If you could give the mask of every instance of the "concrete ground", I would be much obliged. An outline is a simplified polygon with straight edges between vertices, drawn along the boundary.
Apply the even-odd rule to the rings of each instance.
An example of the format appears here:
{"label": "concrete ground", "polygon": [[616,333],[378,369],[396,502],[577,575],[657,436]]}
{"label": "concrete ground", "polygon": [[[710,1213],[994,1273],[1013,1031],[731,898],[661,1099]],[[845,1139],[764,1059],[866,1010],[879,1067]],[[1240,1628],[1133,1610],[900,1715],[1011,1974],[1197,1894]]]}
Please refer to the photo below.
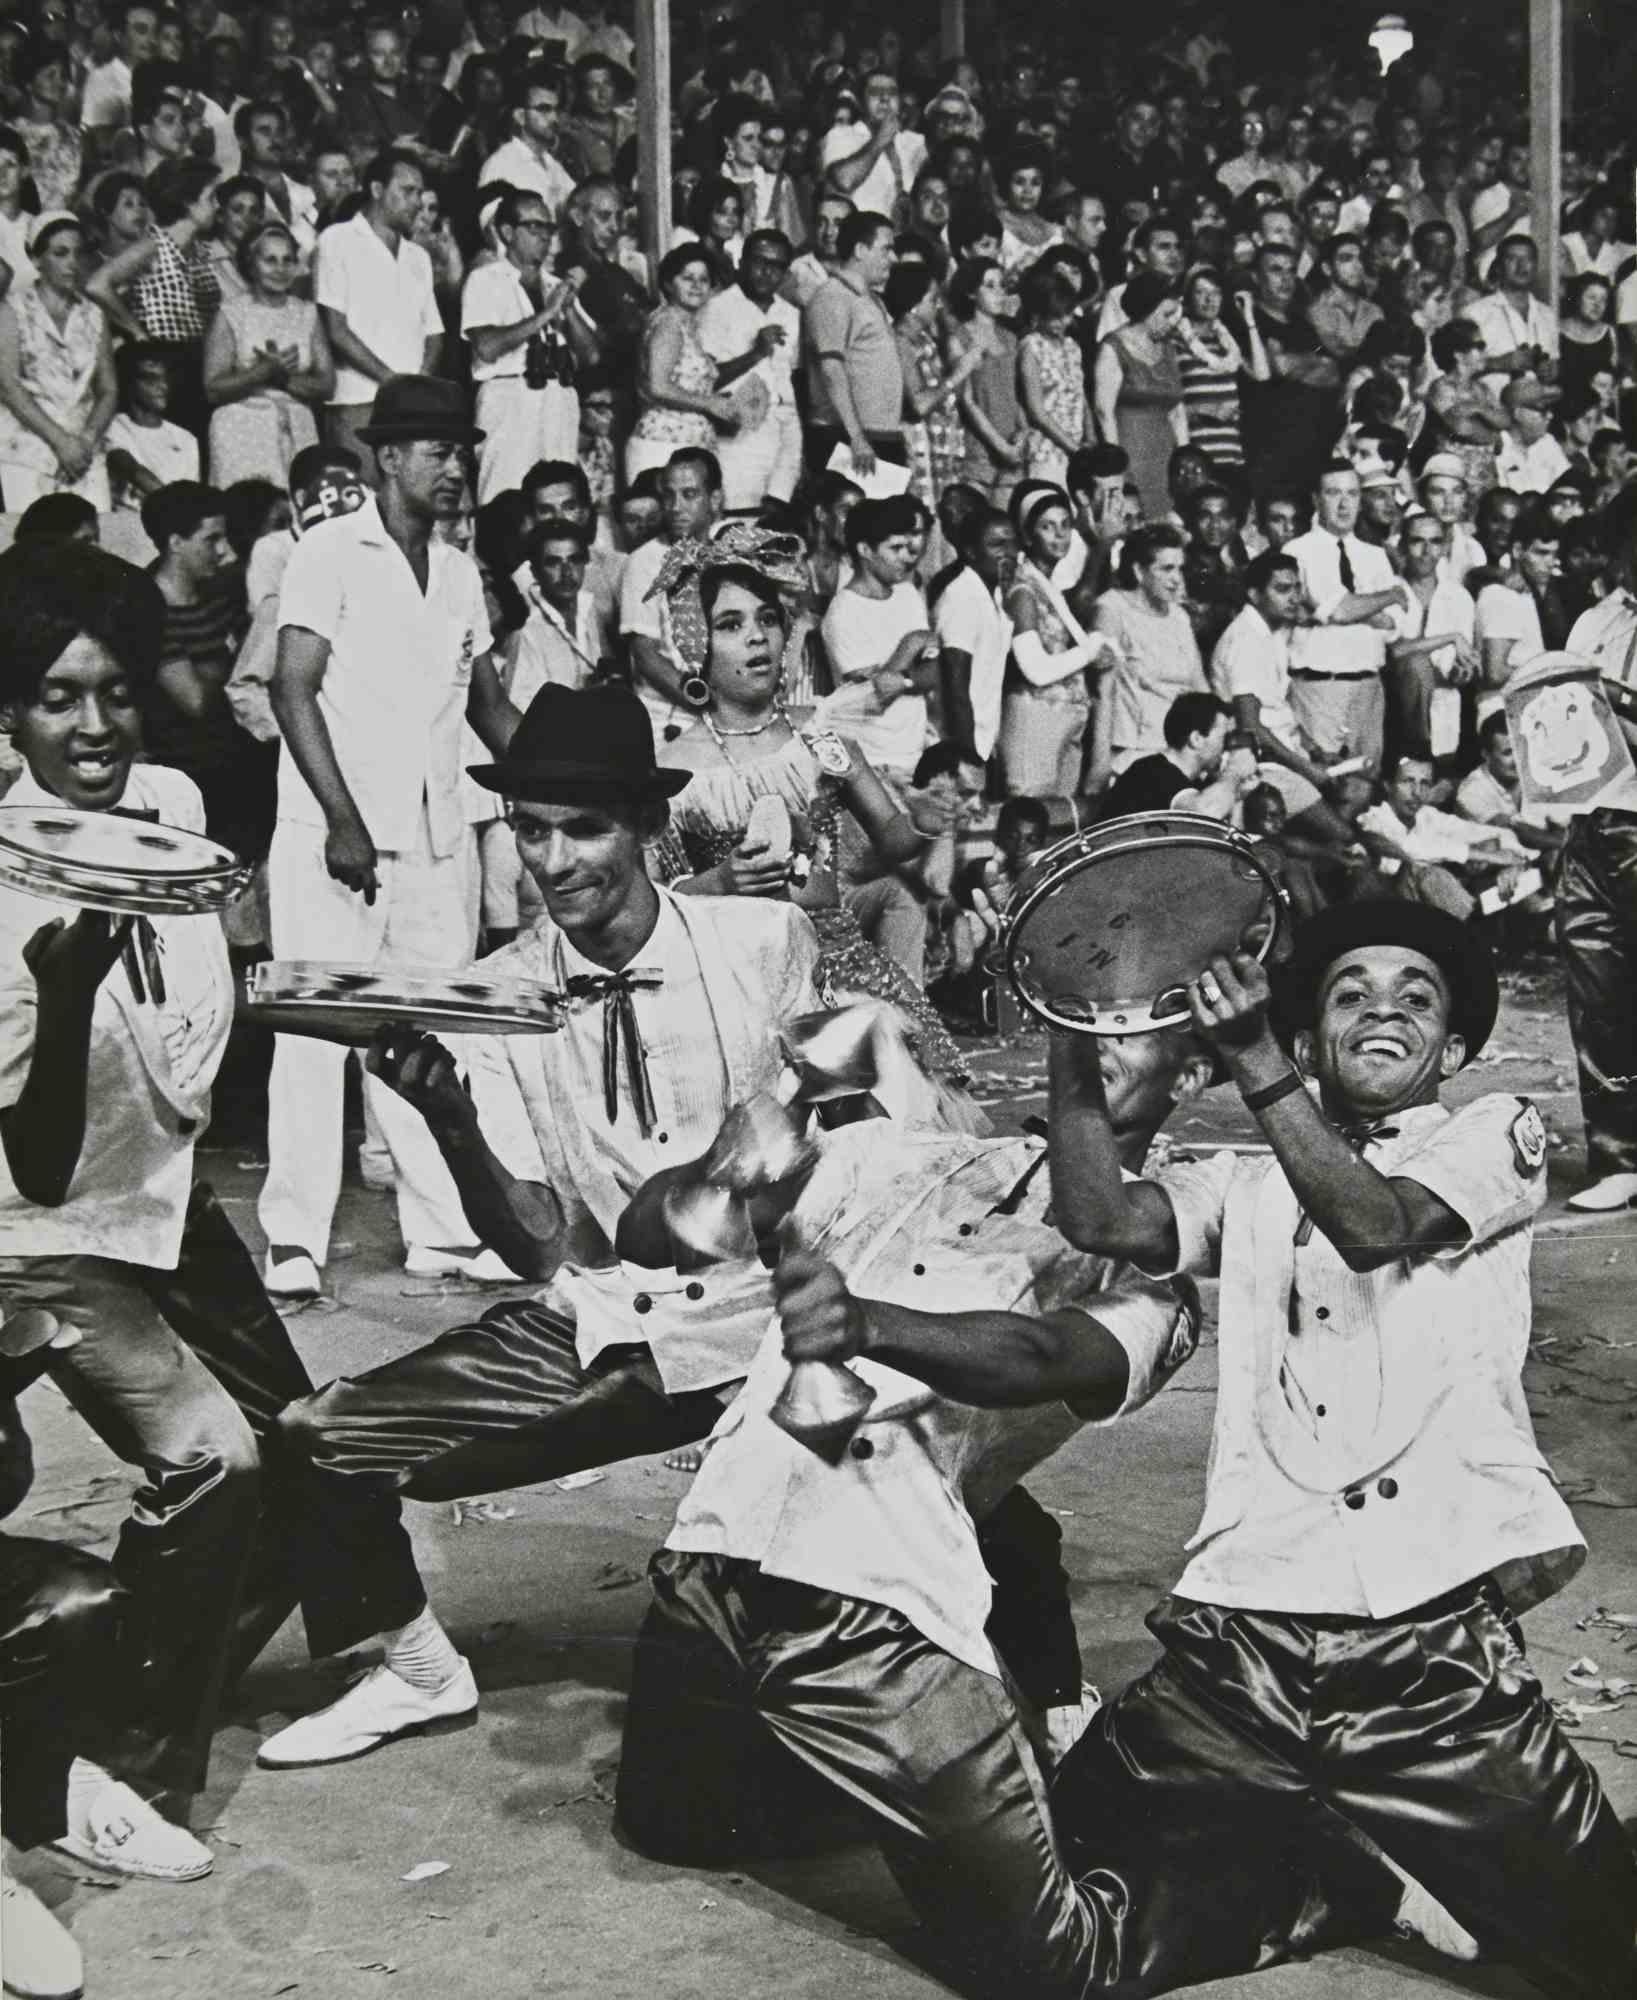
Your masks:
{"label": "concrete ground", "polygon": [[[610,1792],[632,1641],[646,1601],[643,1571],[685,1482],[655,1460],[638,1460],[566,1493],[550,1483],[463,1510],[412,1506],[413,1531],[433,1600],[476,1670],[484,1705],[473,1730],[399,1745],[349,1767],[278,1774],[254,1768],[258,1740],[333,1692],[362,1659],[312,1667],[293,1621],[245,1682],[216,1741],[211,1787],[193,1821],[217,1851],[215,1874],[194,1886],[110,1885],[48,1852],[25,1857],[18,1870],[67,1921],[86,1949],[89,1993],[112,2000],[628,2000],[920,2000],[945,1990],[916,1964],[921,1940],[871,1848],[745,1873],[713,1874],[654,1866],[621,1849],[611,1831]],[[1637,1257],[1637,1217],[1579,1223],[1561,1208],[1579,1161],[1578,1122],[1560,992],[1549,973],[1511,983],[1492,1049],[1459,1088],[1521,1090],[1539,1101],[1551,1129],[1553,1198],[1535,1253],[1536,1337],[1527,1382],[1539,1434],[1592,1545],[1580,1578],[1526,1621],[1532,1657],[1553,1696],[1588,1699],[1564,1674],[1585,1655],[1607,1676],[1637,1678],[1637,1628],[1591,1623],[1600,1609],[1637,1618],[1637,1333],[1628,1304]],[[1200,1505],[1216,1369],[1210,1340],[1180,1379],[1130,1425],[1080,1437],[1029,1483],[1061,1518],[1088,1674],[1111,1691],[1144,1668],[1155,1653],[1141,1617],[1175,1577]],[[471,1314],[484,1294],[403,1276],[389,1198],[349,1185],[338,1220],[333,1303],[295,1317],[292,1330],[316,1379],[370,1367]],[[41,1473],[13,1527],[107,1549],[133,1483],[46,1385],[26,1400]],[[1397,1948],[1343,1953],[1255,1978],[1259,2000],[1404,2000],[1440,1987],[1521,1997],[1520,1979]],[[1579,1715],[1573,1726],[1625,1819],[1637,1812],[1637,1699]],[[1006,1125],[1040,1107],[1044,1044],[1027,1035],[976,1051],[980,1090]],[[205,1168],[249,1237],[260,1163],[230,1151],[208,1155]],[[1230,1093],[1218,1091],[1179,1130],[1189,1141],[1248,1143],[1255,1130]]]}

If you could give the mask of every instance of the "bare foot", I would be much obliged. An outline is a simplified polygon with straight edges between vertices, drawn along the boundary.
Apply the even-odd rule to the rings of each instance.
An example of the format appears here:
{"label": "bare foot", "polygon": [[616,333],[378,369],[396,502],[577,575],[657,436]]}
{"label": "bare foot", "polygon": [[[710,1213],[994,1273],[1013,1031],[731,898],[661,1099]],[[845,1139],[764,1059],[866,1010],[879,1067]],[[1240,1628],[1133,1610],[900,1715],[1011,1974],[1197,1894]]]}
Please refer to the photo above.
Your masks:
{"label": "bare foot", "polygon": [[684,1447],[665,1456],[663,1463],[666,1469],[689,1474],[697,1473],[702,1466],[705,1454],[711,1444],[709,1440],[701,1444]]}

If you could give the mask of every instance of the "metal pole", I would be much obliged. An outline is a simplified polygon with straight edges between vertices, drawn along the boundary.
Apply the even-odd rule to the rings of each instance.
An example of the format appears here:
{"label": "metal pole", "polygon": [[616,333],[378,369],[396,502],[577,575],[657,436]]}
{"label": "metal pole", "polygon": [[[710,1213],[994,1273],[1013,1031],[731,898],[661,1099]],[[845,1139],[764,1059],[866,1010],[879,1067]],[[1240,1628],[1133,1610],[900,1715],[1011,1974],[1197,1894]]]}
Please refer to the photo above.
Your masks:
{"label": "metal pole", "polygon": [[637,86],[639,193],[643,249],[655,265],[669,249],[672,229],[671,66],[670,0],[637,0],[635,15]]}
{"label": "metal pole", "polygon": [[941,46],[943,59],[951,62],[966,55],[966,15],[965,0],[941,0]]}
{"label": "metal pole", "polygon": [[1539,289],[1549,304],[1556,307],[1559,292],[1562,138],[1565,75],[1563,0],[1530,0],[1530,83],[1531,181],[1533,201],[1533,237],[1539,252]]}

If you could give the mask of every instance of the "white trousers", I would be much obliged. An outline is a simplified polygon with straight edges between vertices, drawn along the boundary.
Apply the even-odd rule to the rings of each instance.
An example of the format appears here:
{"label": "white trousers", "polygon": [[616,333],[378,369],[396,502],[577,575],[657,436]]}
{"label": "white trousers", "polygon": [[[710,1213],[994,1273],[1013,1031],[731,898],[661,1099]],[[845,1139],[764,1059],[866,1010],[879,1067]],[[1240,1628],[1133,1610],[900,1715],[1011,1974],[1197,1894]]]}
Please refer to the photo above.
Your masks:
{"label": "white trousers", "polygon": [[[454,968],[471,963],[475,951],[478,887],[476,839],[468,827],[452,856],[433,856],[423,813],[416,849],[378,856],[378,893],[373,906],[329,876],[324,862],[324,830],[281,821],[275,830],[268,865],[272,942],[276,957],[426,968]],[[258,1204],[259,1219],[270,1244],[298,1245],[323,1264],[342,1178],[344,1045],[310,1038],[278,1035],[269,1082],[268,1171]],[[393,1156],[400,1227],[405,1245],[462,1246],[475,1241],[455,1187],[420,1114],[368,1074],[364,1086],[371,1110]]]}
{"label": "white trousers", "polygon": [[772,408],[763,423],[752,430],[721,437],[715,445],[723,476],[724,510],[729,513],[757,513],[767,498],[787,502],[793,495],[801,475],[803,442],[799,413],[793,404]]}
{"label": "white trousers", "polygon": [[520,375],[483,382],[476,391],[475,422],[486,434],[479,450],[477,505],[482,506],[500,492],[519,488],[527,472],[540,460],[579,462],[579,400],[576,391],[556,382],[538,390],[529,389]]}

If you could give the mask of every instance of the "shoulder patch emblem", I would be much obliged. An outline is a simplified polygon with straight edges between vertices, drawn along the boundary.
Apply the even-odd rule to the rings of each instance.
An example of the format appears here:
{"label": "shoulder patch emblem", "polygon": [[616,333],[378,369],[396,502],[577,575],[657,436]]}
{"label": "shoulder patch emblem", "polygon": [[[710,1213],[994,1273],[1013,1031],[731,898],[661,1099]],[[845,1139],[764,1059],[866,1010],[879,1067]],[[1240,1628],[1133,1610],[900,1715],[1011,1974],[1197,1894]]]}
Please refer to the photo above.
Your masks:
{"label": "shoulder patch emblem", "polygon": [[1545,1162],[1547,1146],[1547,1135],[1539,1110],[1534,1104],[1527,1101],[1510,1128],[1510,1139],[1519,1171],[1531,1179],[1540,1172]]}
{"label": "shoulder patch emblem", "polygon": [[839,779],[848,776],[852,768],[852,760],[847,748],[839,736],[832,731],[804,731],[805,740],[822,774]]}

